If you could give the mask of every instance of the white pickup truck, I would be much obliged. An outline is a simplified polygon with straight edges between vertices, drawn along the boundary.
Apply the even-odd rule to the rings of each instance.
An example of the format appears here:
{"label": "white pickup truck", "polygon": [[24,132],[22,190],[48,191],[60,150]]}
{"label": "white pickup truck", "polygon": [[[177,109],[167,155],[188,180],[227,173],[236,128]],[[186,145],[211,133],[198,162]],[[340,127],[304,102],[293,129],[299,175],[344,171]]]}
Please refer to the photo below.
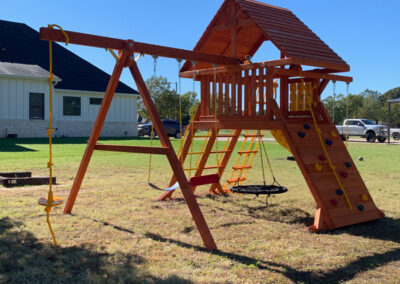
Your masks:
{"label": "white pickup truck", "polygon": [[346,136],[346,128],[348,125],[348,134],[347,132],[348,137],[353,136],[357,136],[365,138],[367,142],[374,142],[377,140],[382,143],[385,142],[388,136],[388,127],[384,125],[379,125],[367,119],[348,119],[343,122],[343,125],[336,125],[337,129],[343,140],[345,140]]}

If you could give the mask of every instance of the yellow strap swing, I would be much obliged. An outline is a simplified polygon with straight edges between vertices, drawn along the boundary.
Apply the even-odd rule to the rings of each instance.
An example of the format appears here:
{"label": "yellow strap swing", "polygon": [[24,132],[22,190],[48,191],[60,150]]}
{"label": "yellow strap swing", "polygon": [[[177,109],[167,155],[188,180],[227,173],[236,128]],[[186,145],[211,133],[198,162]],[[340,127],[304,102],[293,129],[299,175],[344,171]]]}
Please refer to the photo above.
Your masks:
{"label": "yellow strap swing", "polygon": [[[47,165],[49,169],[49,188],[47,197],[41,197],[38,201],[39,205],[45,206],[46,217],[46,221],[53,239],[54,245],[58,246],[57,245],[56,238],[50,222],[50,214],[52,207],[60,205],[63,203],[63,198],[54,196],[53,191],[53,179],[52,181],[53,173],[53,168],[52,139],[53,127],[52,129],[53,117],[53,99],[52,94],[53,88],[52,81],[54,76],[52,68],[52,41],[49,41],[49,75],[48,79],[49,87],[49,125],[47,135],[49,138],[49,159]],[[60,26],[54,24],[47,27],[51,28],[55,27],[59,28],[66,38],[66,46],[69,42],[69,37]]]}

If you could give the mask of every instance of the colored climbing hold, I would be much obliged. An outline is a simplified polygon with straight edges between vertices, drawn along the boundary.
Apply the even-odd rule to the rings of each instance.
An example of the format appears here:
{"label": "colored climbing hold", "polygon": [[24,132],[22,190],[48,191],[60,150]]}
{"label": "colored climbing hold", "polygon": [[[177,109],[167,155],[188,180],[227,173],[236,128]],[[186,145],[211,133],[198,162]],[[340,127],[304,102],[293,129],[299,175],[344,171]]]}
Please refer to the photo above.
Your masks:
{"label": "colored climbing hold", "polygon": [[341,196],[342,194],[343,196],[343,191],[341,189],[337,189],[336,191],[337,195]]}
{"label": "colored climbing hold", "polygon": [[298,131],[298,136],[302,138],[304,138],[306,135],[304,132],[300,131]]}
{"label": "colored climbing hold", "polygon": [[332,130],[330,134],[332,138],[337,137],[336,133],[333,131]]}
{"label": "colored climbing hold", "polygon": [[352,163],[348,162],[347,163],[346,161],[345,166],[349,168],[352,167]]}
{"label": "colored climbing hold", "polygon": [[365,194],[361,196],[361,199],[364,201],[368,201],[368,196]]}
{"label": "colored climbing hold", "polygon": [[326,139],[325,142],[328,146],[331,146],[333,142],[332,140],[328,139]]}
{"label": "colored climbing hold", "polygon": [[326,159],[327,158],[323,155],[319,155],[318,157],[320,161],[325,161]]}
{"label": "colored climbing hold", "polygon": [[348,176],[347,172],[343,171],[341,171],[340,174],[342,177],[347,178]]}
{"label": "colored climbing hold", "polygon": [[339,202],[335,199],[331,199],[330,201],[333,206],[336,206],[338,203]]}
{"label": "colored climbing hold", "polygon": [[316,162],[314,167],[316,171],[321,172],[322,168],[322,166],[317,163]]}
{"label": "colored climbing hold", "polygon": [[364,206],[361,204],[360,203],[357,207],[359,211],[363,211],[364,210]]}
{"label": "colored climbing hold", "polygon": [[310,125],[306,123],[305,125],[304,123],[304,129],[309,130],[310,129]]}

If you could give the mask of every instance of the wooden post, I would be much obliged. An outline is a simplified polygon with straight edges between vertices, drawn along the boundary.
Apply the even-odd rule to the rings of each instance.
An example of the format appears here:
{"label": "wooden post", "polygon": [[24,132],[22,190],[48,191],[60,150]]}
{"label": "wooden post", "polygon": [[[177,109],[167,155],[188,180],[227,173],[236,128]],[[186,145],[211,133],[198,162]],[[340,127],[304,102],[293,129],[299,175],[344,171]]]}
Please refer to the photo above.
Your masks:
{"label": "wooden post", "polygon": [[230,114],[229,107],[230,94],[229,93],[229,85],[230,79],[229,81],[230,75],[229,77],[229,72],[226,72],[225,77],[225,110],[225,115],[227,118]]}
{"label": "wooden post", "polygon": [[237,115],[240,117],[242,117],[242,92],[243,87],[242,82],[243,82],[242,75],[242,71],[239,71],[237,77],[238,88],[237,95],[238,95],[237,102]]}
{"label": "wooden post", "polygon": [[192,215],[198,230],[201,236],[206,249],[208,250],[212,250],[217,248],[213,238],[206,222],[189,184],[182,167],[174,151],[165,129],[162,124],[161,120],[142,77],[138,68],[136,62],[132,62],[129,68],[144,103],[158,135],[162,146],[170,148],[166,151],[166,155],[182,192],[186,202]]}
{"label": "wooden post", "polygon": [[256,71],[257,69],[253,68],[255,69],[251,69],[250,88],[250,111],[249,115],[252,117],[256,117],[256,88],[257,90],[256,81]]}
{"label": "wooden post", "polygon": [[266,73],[267,71],[266,78],[266,99],[267,105],[266,109],[267,117],[268,120],[273,120],[273,118],[272,105],[274,101],[273,96],[273,69],[271,68],[267,68]]}
{"label": "wooden post", "polygon": [[231,79],[231,116],[236,116],[236,81],[236,73],[234,72],[232,72]]}
{"label": "wooden post", "polygon": [[286,76],[282,76],[280,80],[280,108],[283,116],[286,120],[288,117],[288,77]]}
{"label": "wooden post", "polygon": [[260,118],[264,117],[264,108],[266,107],[264,99],[264,68],[260,66],[259,71],[258,93],[259,109],[259,116]]}
{"label": "wooden post", "polygon": [[116,89],[123,69],[126,63],[128,56],[127,52],[123,51],[118,62],[115,66],[112,75],[110,79],[106,90],[105,95],[98,113],[98,115],[91,132],[85,152],[82,159],[67,201],[64,209],[64,213],[71,213],[73,207],[87,169],[96,144],[106,117],[108,111],[113,97]]}
{"label": "wooden post", "polygon": [[222,73],[220,74],[218,74],[218,115],[220,118],[223,114],[223,78],[224,74]]}

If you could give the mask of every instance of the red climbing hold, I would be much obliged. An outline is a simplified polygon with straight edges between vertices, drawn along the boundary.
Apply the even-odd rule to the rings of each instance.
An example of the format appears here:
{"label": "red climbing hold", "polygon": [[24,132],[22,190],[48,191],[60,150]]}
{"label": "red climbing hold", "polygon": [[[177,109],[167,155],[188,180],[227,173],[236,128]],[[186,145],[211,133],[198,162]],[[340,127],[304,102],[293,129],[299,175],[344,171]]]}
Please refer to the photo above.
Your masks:
{"label": "red climbing hold", "polygon": [[343,171],[342,172],[341,170],[340,175],[345,178],[349,176],[348,175],[347,172]]}
{"label": "red climbing hold", "polygon": [[330,201],[333,206],[336,206],[338,203],[339,202],[335,199],[331,199]]}
{"label": "red climbing hold", "polygon": [[320,161],[325,161],[326,159],[327,158],[323,155],[319,155],[319,157],[318,157]]}

